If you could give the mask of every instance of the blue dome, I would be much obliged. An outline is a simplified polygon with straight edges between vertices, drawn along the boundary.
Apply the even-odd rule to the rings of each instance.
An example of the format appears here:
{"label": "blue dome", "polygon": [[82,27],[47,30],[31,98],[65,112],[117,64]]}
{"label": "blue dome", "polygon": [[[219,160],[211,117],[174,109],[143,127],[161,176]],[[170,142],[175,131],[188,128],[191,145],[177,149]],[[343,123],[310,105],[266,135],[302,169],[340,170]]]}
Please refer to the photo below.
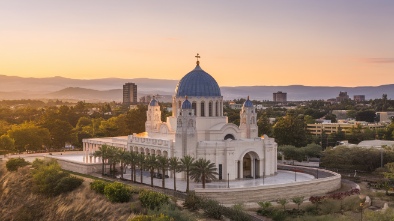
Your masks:
{"label": "blue dome", "polygon": [[182,107],[180,108],[185,109],[192,109],[192,105],[191,102],[186,99],[182,104]]}
{"label": "blue dome", "polygon": [[221,96],[220,89],[215,79],[210,75],[201,69],[199,65],[197,65],[196,68],[184,76],[179,82],[175,90],[175,94],[177,97],[192,96]]}
{"label": "blue dome", "polygon": [[247,99],[244,103],[243,106],[246,107],[253,107],[253,105],[252,101],[249,100],[249,95]]}
{"label": "blue dome", "polygon": [[152,106],[159,106],[159,104],[157,100],[156,100],[154,96],[153,98],[150,102],[149,105]]}

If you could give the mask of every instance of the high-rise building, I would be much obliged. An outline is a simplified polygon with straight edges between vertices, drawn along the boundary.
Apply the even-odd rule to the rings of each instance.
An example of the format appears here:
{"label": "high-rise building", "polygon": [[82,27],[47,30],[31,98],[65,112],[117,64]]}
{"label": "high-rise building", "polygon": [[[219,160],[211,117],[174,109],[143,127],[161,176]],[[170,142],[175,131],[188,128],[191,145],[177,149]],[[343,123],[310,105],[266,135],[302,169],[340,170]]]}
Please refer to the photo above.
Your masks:
{"label": "high-rise building", "polygon": [[365,95],[354,95],[354,101],[359,102],[365,101]]}
{"label": "high-rise building", "polygon": [[273,93],[273,101],[276,102],[287,102],[287,93],[281,91],[277,91],[279,92]]}
{"label": "high-rise building", "polygon": [[137,85],[133,83],[127,83],[123,85],[123,104],[127,106],[138,103],[137,102]]}
{"label": "high-rise building", "polygon": [[339,95],[340,96],[336,97],[336,101],[338,102],[342,102],[343,101],[348,100],[350,99],[348,94],[347,93],[347,92],[340,91]]}

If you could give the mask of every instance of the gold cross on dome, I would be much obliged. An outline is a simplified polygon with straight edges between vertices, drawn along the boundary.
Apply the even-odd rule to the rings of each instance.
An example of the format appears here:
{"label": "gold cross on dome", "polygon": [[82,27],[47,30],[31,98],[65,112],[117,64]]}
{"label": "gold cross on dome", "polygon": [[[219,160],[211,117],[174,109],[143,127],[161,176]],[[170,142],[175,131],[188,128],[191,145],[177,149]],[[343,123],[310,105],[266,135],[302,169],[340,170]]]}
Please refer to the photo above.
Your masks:
{"label": "gold cross on dome", "polygon": [[200,57],[198,52],[196,56],[195,57],[197,58],[197,62],[196,62],[198,66],[199,64],[199,60],[198,60]]}

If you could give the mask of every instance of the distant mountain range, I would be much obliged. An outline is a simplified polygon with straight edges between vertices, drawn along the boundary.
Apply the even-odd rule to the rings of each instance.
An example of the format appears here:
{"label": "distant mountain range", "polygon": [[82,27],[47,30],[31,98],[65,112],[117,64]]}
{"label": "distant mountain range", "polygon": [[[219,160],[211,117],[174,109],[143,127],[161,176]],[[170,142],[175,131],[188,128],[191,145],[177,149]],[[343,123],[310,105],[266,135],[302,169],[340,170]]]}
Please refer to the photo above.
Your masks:
{"label": "distant mountain range", "polygon": [[[40,78],[26,78],[11,76],[0,75],[0,100],[11,99],[53,99],[84,100],[89,102],[110,101],[122,102],[122,84],[129,82],[137,83],[138,89],[138,96],[161,94],[163,101],[169,101],[174,92],[178,80],[168,80],[141,78],[131,79],[112,78],[85,80],[60,77]],[[382,94],[387,94],[390,100],[394,95],[394,84],[377,86],[347,87],[305,86],[301,85],[279,86],[249,86],[227,87],[221,87],[221,92],[225,99],[232,99],[245,98],[249,95],[252,100],[272,100],[272,94],[278,91],[287,92],[287,97],[289,101],[295,101],[325,99],[337,97],[340,91],[346,91],[351,98],[355,95],[365,95],[366,99],[382,98]]]}

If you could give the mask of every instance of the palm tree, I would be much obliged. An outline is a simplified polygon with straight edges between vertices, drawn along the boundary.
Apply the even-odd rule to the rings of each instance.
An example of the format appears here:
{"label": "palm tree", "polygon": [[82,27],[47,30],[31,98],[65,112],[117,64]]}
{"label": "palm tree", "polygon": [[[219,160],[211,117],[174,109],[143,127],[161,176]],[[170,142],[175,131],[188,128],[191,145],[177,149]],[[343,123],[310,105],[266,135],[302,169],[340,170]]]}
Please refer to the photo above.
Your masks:
{"label": "palm tree", "polygon": [[163,156],[157,156],[157,167],[161,169],[162,171],[162,188],[165,188],[165,172],[168,168],[169,166],[169,162],[167,157]]}
{"label": "palm tree", "polygon": [[172,157],[170,158],[169,159],[169,169],[173,172],[174,186],[174,191],[176,191],[176,172],[178,172],[180,168],[180,162],[178,158],[176,157]]}
{"label": "palm tree", "polygon": [[118,148],[117,148],[113,146],[109,146],[108,149],[108,162],[110,166],[110,172],[113,177],[115,174],[115,165],[120,161],[119,159],[119,155]]}
{"label": "palm tree", "polygon": [[118,157],[119,157],[121,173],[121,179],[123,179],[124,168],[127,166],[128,162],[127,163],[128,159],[128,153],[125,149],[121,149],[119,148],[117,152]]}
{"label": "palm tree", "polygon": [[143,181],[143,171],[145,164],[145,155],[142,153],[138,153],[137,156],[136,160],[139,168],[140,170],[140,182],[142,185]]}
{"label": "palm tree", "polygon": [[148,169],[150,173],[151,179],[151,185],[153,188],[153,181],[154,171],[157,167],[158,163],[157,165],[157,157],[154,155],[149,155],[147,156],[145,161]]}
{"label": "palm tree", "polygon": [[191,178],[196,182],[202,182],[203,188],[205,188],[205,182],[211,180],[215,180],[216,178],[215,174],[216,175],[218,175],[217,170],[215,164],[210,162],[210,160],[208,160],[200,158],[194,162],[192,167],[190,173]]}
{"label": "palm tree", "polygon": [[136,171],[137,157],[137,153],[132,151],[130,152],[128,152],[127,157],[127,163],[130,165],[131,169],[131,181],[135,182],[136,178]]}
{"label": "palm tree", "polygon": [[187,183],[186,192],[189,192],[189,181],[190,171],[192,167],[194,160],[194,158],[188,155],[187,155],[180,159],[181,165],[181,171],[187,172],[186,173],[186,177]]}
{"label": "palm tree", "polygon": [[102,174],[104,177],[105,171],[105,160],[107,159],[108,153],[108,147],[107,145],[103,145],[99,147],[99,150],[95,151],[93,154],[94,157],[101,157],[102,161]]}

